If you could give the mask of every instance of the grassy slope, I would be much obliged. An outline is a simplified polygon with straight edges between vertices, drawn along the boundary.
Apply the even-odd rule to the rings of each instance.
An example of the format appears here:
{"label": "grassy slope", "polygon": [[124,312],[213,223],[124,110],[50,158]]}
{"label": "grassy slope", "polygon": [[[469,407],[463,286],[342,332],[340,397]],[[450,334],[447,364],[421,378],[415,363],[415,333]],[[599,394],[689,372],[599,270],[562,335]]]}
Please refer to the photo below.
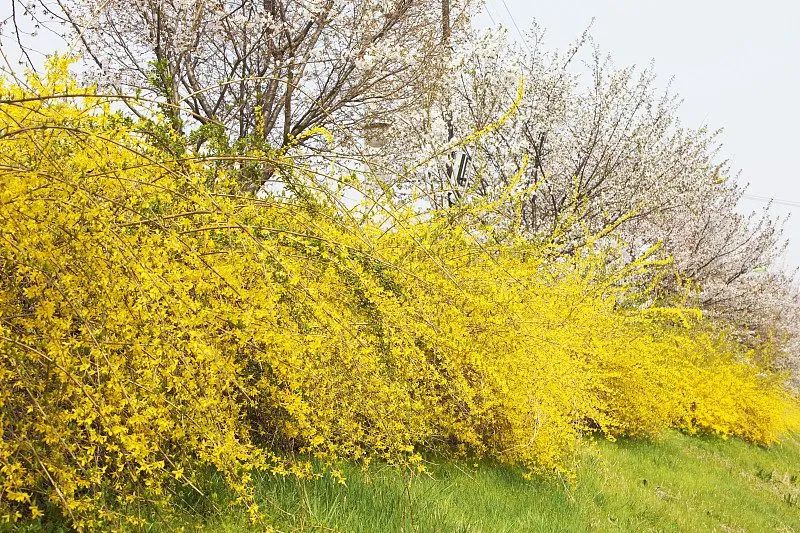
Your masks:
{"label": "grassy slope", "polygon": [[[344,468],[348,485],[344,488],[328,477],[306,483],[269,477],[259,481],[259,498],[278,530],[355,531],[611,531],[800,531],[800,435],[791,436],[782,444],[766,450],[735,440],[725,441],[709,438],[693,438],[670,432],[661,442],[599,442],[582,453],[576,486],[570,491],[557,481],[525,481],[517,471],[496,466],[449,462],[431,467],[433,477],[416,477],[407,486],[397,471],[380,466],[364,471],[356,467]],[[213,531],[253,531],[244,514],[225,505],[222,498],[216,512],[187,515],[185,524],[153,522],[153,530],[173,530],[182,525],[191,531],[201,526]],[[198,501],[207,511],[211,506]]]}
{"label": "grassy slope", "polygon": [[[406,487],[400,475],[389,469],[375,468],[363,473],[359,468],[346,469],[347,487],[341,487],[329,478],[303,484],[292,481],[264,480],[259,487],[264,506],[283,509],[271,513],[278,529],[291,530],[391,531],[403,530],[436,531],[514,531],[657,530],[661,531],[692,530],[800,531],[800,436],[788,437],[784,443],[767,450],[754,447],[737,440],[724,441],[708,438],[692,438],[672,433],[659,442],[600,442],[582,454],[577,485],[571,491],[554,481],[525,481],[517,471],[484,465],[447,463],[433,467],[433,477],[417,477]],[[249,531],[243,516],[236,514],[214,516],[208,523],[214,530]]]}

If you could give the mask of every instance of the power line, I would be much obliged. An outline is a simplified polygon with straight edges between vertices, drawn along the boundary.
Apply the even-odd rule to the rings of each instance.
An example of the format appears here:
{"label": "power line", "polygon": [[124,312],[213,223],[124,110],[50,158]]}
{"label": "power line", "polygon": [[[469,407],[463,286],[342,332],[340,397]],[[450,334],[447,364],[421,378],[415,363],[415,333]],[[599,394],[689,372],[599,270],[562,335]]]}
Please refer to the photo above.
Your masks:
{"label": "power line", "polygon": [[747,194],[743,194],[742,197],[751,200],[764,202],[787,206],[800,208],[800,202],[791,201],[785,200],[777,200],[773,198],[761,196]]}
{"label": "power line", "polygon": [[[535,55],[527,39],[517,23],[513,14],[507,4],[505,0],[500,0],[512,24],[524,45],[532,55]],[[489,4],[492,0],[486,0],[484,7],[487,14],[492,22],[493,25],[497,25],[497,23],[489,10]]]}
{"label": "power line", "polygon": [[484,9],[486,13],[491,21],[493,26],[497,26],[497,23],[492,15],[490,10],[489,9],[489,4],[488,0],[484,3]]}
{"label": "power line", "polygon": [[526,39],[516,22],[514,17],[509,8],[505,0],[501,0],[506,12],[507,12],[512,23],[523,42],[527,43]]}

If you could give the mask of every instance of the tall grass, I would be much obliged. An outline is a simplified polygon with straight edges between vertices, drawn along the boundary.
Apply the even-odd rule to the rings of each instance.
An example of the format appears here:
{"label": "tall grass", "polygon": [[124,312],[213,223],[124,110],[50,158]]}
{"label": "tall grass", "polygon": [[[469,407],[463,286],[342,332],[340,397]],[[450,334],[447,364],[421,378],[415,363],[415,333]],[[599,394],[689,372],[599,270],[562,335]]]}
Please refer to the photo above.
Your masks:
{"label": "tall grass", "polygon": [[[767,450],[735,439],[725,440],[706,437],[689,437],[673,431],[657,441],[626,440],[586,443],[581,452],[578,481],[572,487],[551,479],[525,480],[518,469],[485,461],[429,460],[429,474],[413,476],[391,467],[376,465],[365,468],[349,463],[339,465],[346,477],[346,485],[328,476],[305,481],[268,474],[256,479],[256,498],[278,531],[392,532],[397,531],[444,532],[599,531],[800,531],[800,434],[788,435],[781,443]],[[173,531],[177,529],[236,532],[253,531],[247,513],[228,505],[234,496],[219,478],[210,501],[183,500],[180,511],[168,520],[140,509],[148,531]],[[27,531],[63,529],[62,521],[27,523]]]}

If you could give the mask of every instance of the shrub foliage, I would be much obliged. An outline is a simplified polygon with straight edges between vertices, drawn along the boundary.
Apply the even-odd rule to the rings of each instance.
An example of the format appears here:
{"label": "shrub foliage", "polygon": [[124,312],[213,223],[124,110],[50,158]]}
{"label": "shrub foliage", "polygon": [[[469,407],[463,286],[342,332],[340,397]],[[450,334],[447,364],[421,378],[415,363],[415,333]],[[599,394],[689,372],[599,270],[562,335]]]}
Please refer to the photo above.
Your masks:
{"label": "shrub foliage", "polygon": [[369,211],[347,210],[319,191],[321,182],[280,153],[260,153],[299,194],[254,196],[241,192],[232,176],[241,167],[210,157],[178,157],[150,142],[158,122],[134,123],[113,111],[109,102],[74,84],[63,62],[54,64],[47,79],[31,78],[31,88],[0,86],[0,516],[11,521],[40,515],[44,506],[55,506],[79,529],[140,521],[130,509],[139,504],[166,504],[187,487],[203,495],[209,467],[219,472],[257,519],[250,481],[253,471],[310,475],[308,458],[378,460],[422,469],[424,453],[483,456],[525,467],[531,473],[569,473],[581,434],[653,436],[666,427],[733,435],[768,445],[797,420],[796,401],[783,389],[783,378],[762,370],[756,353],[745,350],[690,309],[650,304],[650,293],[629,281],[658,266],[648,253],[624,268],[608,260],[614,251],[593,237],[571,255],[554,257],[550,243],[492,239],[492,230],[473,223],[491,211],[492,205],[461,207],[422,216],[382,201]]}

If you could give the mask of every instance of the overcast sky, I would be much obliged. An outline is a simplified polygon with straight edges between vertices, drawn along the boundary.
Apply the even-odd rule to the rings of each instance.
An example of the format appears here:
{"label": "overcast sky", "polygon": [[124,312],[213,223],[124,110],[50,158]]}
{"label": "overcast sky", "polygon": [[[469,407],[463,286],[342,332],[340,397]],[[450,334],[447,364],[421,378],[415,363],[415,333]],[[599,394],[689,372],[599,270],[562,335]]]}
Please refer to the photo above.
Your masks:
{"label": "overcast sky", "polygon": [[[748,2],[737,0],[673,0],[669,2],[650,0],[488,0],[481,23],[490,25],[491,19],[508,27],[511,35],[517,35],[515,24],[524,32],[534,19],[546,30],[546,44],[561,48],[572,42],[595,19],[591,32],[596,43],[620,65],[634,64],[645,66],[652,60],[664,86],[674,76],[673,87],[684,99],[679,115],[686,126],[698,126],[705,123],[712,129],[722,128],[723,155],[731,159],[733,168],[742,170],[742,180],[750,183],[749,195],[776,199],[772,212],[778,215],[792,214],[786,228],[790,243],[786,258],[787,266],[800,266],[800,169],[797,163],[800,150],[800,2],[771,0]],[[743,210],[763,209],[763,202],[751,198],[743,200]]]}

